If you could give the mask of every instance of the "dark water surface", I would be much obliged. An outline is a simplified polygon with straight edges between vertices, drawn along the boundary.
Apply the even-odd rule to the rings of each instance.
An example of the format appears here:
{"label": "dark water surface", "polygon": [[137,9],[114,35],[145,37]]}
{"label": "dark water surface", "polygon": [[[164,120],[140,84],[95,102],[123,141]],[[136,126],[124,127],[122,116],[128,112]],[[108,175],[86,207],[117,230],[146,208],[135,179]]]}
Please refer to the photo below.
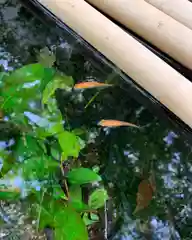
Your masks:
{"label": "dark water surface", "polygon": [[[111,67],[99,60],[98,56],[90,51],[72,36],[52,24],[43,23],[21,5],[19,1],[14,0],[10,1],[0,0],[0,64],[6,70],[11,70],[36,61],[36,52],[46,46],[56,54],[56,62],[55,66],[66,74],[72,76],[76,82],[83,81],[91,78],[102,82],[108,80],[117,85],[115,88],[107,89],[99,93],[92,102],[88,104],[91,98],[95,95],[95,91],[86,91],[74,97],[61,93],[58,97],[59,105],[63,115],[67,117],[71,127],[76,128],[83,126],[90,132],[90,142],[83,153],[81,158],[84,166],[100,166],[100,171],[112,197],[112,201],[115,206],[115,222],[108,239],[120,239],[124,240],[141,239],[175,239],[192,240],[192,166],[191,143],[191,132],[185,133],[181,131],[183,126],[168,118],[164,110],[160,111],[156,103],[149,99],[149,95],[144,95],[133,85],[129,82],[125,82],[119,75],[118,71],[114,71]],[[140,214],[134,214],[139,183],[149,175],[155,178],[156,191],[150,205]],[[117,119],[134,123],[140,125],[141,129],[129,128],[119,128],[105,131],[97,128],[96,123],[102,119]],[[3,129],[0,127],[0,135],[3,136]],[[11,210],[6,205],[7,215]],[[1,149],[5,143],[1,141]],[[110,218],[108,221],[110,226]]]}

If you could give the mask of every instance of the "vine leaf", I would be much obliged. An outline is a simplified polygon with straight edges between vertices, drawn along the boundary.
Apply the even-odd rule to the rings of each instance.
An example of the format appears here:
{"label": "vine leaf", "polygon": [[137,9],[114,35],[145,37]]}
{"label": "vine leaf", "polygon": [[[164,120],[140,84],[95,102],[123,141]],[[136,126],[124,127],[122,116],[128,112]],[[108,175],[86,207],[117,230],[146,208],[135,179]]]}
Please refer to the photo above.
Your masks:
{"label": "vine leaf", "polygon": [[96,209],[100,208],[104,206],[106,201],[108,200],[108,196],[107,191],[103,188],[99,189],[97,189],[90,195],[88,205],[91,207],[89,208]]}
{"label": "vine leaf", "polygon": [[41,80],[39,88],[41,93],[42,92],[43,92],[47,84],[51,81],[52,81],[55,75],[55,71],[56,72],[54,68],[45,68],[44,75],[44,76]]}
{"label": "vine leaf", "polygon": [[86,81],[88,82],[84,82],[78,83],[74,85],[74,89],[88,89],[93,88],[104,87],[108,87],[112,86],[111,84],[101,83],[94,81]]}
{"label": "vine leaf", "polygon": [[13,72],[8,76],[5,76],[5,80],[3,83],[2,94],[3,103],[2,101],[1,107],[2,109],[11,110],[15,112],[20,113],[22,112],[30,109],[30,101],[40,98],[40,90],[39,88],[41,84],[41,82],[44,78],[47,72],[43,65],[42,65],[38,63],[34,63],[36,64],[31,64],[18,69]]}
{"label": "vine leaf", "polygon": [[148,207],[153,197],[153,190],[149,181],[147,180],[142,180],[139,185],[138,187],[137,198],[137,204],[136,208],[134,212],[134,214]]}
{"label": "vine leaf", "polygon": [[104,120],[102,120],[97,124],[103,127],[120,127],[124,126],[137,127],[138,129],[138,126],[134,124],[127,122],[116,120],[107,119],[109,120],[102,119]]}
{"label": "vine leaf", "polygon": [[12,169],[13,165],[16,161],[16,160],[13,154],[11,153],[5,152],[7,151],[0,150],[0,158],[4,159],[3,160],[3,166],[1,167],[0,174],[0,178],[4,177],[4,175],[5,175]]}
{"label": "vine leaf", "polygon": [[64,89],[66,90],[72,88],[73,84],[74,84],[73,79],[74,78],[63,75],[56,74],[54,77],[54,79],[47,84],[43,92],[42,103],[44,104],[48,103],[48,101],[54,94],[57,88],[58,89]]}
{"label": "vine leaf", "polygon": [[28,157],[34,154],[34,152],[37,154],[42,154],[42,152],[39,147],[38,144],[39,142],[34,138],[30,136],[26,135],[25,134],[25,138],[24,136],[19,139],[18,142],[15,152],[15,153],[17,156],[17,157],[21,156],[26,157]]}
{"label": "vine leaf", "polygon": [[71,201],[75,200],[81,202],[82,200],[82,190],[80,186],[78,185],[71,185],[69,189],[70,202]]}
{"label": "vine leaf", "polygon": [[97,181],[101,181],[101,177],[96,173],[90,169],[80,167],[82,168],[75,168],[68,172],[67,176],[66,176],[69,182],[69,183],[73,184],[77,184],[79,185],[83,184],[90,183]]}
{"label": "vine leaf", "polygon": [[62,160],[67,160],[68,157],[73,157],[77,158],[81,149],[84,147],[84,142],[78,137],[74,134],[70,132],[66,131],[63,131],[63,132],[57,135],[58,136],[58,140],[62,150]]}
{"label": "vine leaf", "polygon": [[98,221],[99,221],[99,217],[97,214],[91,213],[89,218],[89,215],[87,213],[85,215],[84,213],[83,220],[84,221],[86,226],[92,225],[94,223]]}
{"label": "vine leaf", "polygon": [[46,156],[43,155],[39,156],[35,156],[28,159],[23,162],[20,167],[21,168],[22,176],[23,176],[25,180],[30,180],[37,179],[42,180],[50,176],[58,170],[58,163],[52,159],[53,158]]}
{"label": "vine leaf", "polygon": [[0,189],[0,200],[15,200],[20,198],[20,189],[15,188],[13,189]]}
{"label": "vine leaf", "polygon": [[77,185],[71,185],[69,189],[69,200],[68,198],[69,203],[76,211],[80,212],[84,211],[88,211],[90,208],[89,206],[83,203],[82,198],[82,190],[81,186]]}
{"label": "vine leaf", "polygon": [[54,186],[53,190],[52,195],[56,200],[58,200],[62,199],[67,200],[67,197],[59,184],[55,186]]}
{"label": "vine leaf", "polygon": [[44,73],[45,69],[44,66],[39,63],[34,63],[36,64],[30,64],[16,70],[7,77],[6,78],[6,84],[14,85],[17,84],[33,82],[39,80],[40,80],[44,77]]}
{"label": "vine leaf", "polygon": [[56,123],[49,128],[48,131],[51,135],[57,135],[63,132],[64,131],[63,126],[62,119]]}
{"label": "vine leaf", "polygon": [[44,229],[45,227],[49,226],[54,229],[54,239],[57,240],[88,240],[88,233],[85,225],[79,214],[70,206],[64,204],[51,198],[51,197],[46,195],[40,203],[38,208],[32,210],[36,210],[37,213],[36,213],[39,217],[39,227],[40,229]]}

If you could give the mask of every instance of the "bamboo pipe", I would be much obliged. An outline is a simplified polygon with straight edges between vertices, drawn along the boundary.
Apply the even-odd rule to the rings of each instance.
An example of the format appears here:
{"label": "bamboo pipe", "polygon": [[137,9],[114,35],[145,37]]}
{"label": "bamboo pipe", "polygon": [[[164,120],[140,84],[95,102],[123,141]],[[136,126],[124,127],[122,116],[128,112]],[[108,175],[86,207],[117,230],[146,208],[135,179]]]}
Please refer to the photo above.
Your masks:
{"label": "bamboo pipe", "polygon": [[118,21],[133,31],[176,60],[188,68],[192,70],[192,30],[191,30],[156,8],[149,4],[143,0],[86,0],[90,3],[95,6],[99,9]]}
{"label": "bamboo pipe", "polygon": [[187,0],[144,0],[149,3],[155,7],[162,11],[173,18],[186,26],[192,30],[192,3]]}
{"label": "bamboo pipe", "polygon": [[39,2],[72,29],[75,31],[94,47],[131,77],[136,82],[163,104],[177,116],[192,128],[192,113],[191,109],[192,103],[192,83],[176,71],[124,31],[96,10],[83,0],[38,0]]}

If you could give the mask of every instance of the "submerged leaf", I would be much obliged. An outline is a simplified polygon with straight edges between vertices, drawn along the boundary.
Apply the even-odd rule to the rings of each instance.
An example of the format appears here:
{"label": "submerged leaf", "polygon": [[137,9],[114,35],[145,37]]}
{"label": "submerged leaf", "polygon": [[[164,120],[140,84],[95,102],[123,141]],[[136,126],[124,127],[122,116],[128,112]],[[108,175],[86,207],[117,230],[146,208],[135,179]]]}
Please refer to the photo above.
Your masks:
{"label": "submerged leaf", "polygon": [[138,126],[134,124],[127,122],[117,120],[113,120],[109,119],[110,120],[103,120],[105,119],[102,120],[97,124],[103,127],[119,127],[124,126],[137,127],[138,129]]}
{"label": "submerged leaf", "polygon": [[68,181],[72,184],[79,184],[79,185],[93,182],[97,181],[101,181],[101,177],[96,173],[90,169],[86,168],[75,168],[77,169],[73,169],[69,172],[68,173],[66,177],[67,177]]}
{"label": "submerged leaf", "polygon": [[109,84],[101,83],[94,81],[87,81],[89,82],[84,82],[78,83],[74,85],[74,89],[86,89],[100,87],[108,87],[113,85]]}
{"label": "submerged leaf", "polygon": [[89,205],[92,209],[96,209],[100,208],[104,206],[106,201],[108,200],[108,195],[106,190],[102,188],[101,189],[97,189],[90,195],[89,199],[89,203],[88,203]]}
{"label": "submerged leaf", "polygon": [[46,46],[45,48],[41,49],[38,57],[38,62],[45,66],[46,67],[52,67],[54,63],[56,60],[56,59],[55,55],[51,52],[49,50]]}
{"label": "submerged leaf", "polygon": [[134,213],[136,213],[141,210],[148,207],[152,199],[153,195],[153,190],[151,186],[149,181],[147,180],[142,180],[138,187],[137,198],[137,205],[135,210]]}

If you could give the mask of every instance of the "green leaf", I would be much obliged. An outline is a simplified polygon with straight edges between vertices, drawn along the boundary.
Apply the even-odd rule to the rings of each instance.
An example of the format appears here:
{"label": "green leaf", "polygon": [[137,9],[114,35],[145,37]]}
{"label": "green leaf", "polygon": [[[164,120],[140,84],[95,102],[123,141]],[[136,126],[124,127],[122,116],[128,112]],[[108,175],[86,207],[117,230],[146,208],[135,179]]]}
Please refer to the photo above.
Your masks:
{"label": "green leaf", "polygon": [[99,221],[99,216],[95,214],[91,213],[90,218],[91,216],[91,220],[88,216],[88,214],[84,214],[83,219],[84,222],[86,226],[92,225],[94,223],[98,221]]}
{"label": "green leaf", "polygon": [[56,135],[58,136],[58,140],[62,150],[62,156],[63,160],[65,160],[69,157],[73,157],[77,158],[81,149],[85,146],[83,145],[82,144],[82,140],[74,134],[70,132],[66,131],[61,132],[63,133]]}
{"label": "green leaf", "polygon": [[42,127],[39,127],[39,126],[35,129],[34,136],[41,139],[47,139],[45,138],[51,135],[48,131],[46,131],[48,130]]}
{"label": "green leaf", "polygon": [[33,82],[37,80],[41,80],[44,76],[44,66],[38,63],[34,63],[36,64],[30,64],[25,66],[21,68],[16,70],[9,75],[6,79],[6,84],[8,84],[13,85],[22,83]]}
{"label": "green leaf", "polygon": [[46,86],[49,82],[53,80],[55,73],[55,69],[53,68],[45,68],[44,75],[44,76],[41,81],[40,86],[40,88],[39,86],[41,92],[43,92]]}
{"label": "green leaf", "polygon": [[49,99],[53,96],[55,92],[58,87],[58,82],[53,80],[54,81],[50,81],[46,86],[43,92],[42,103],[44,104],[48,103]]}
{"label": "green leaf", "polygon": [[47,83],[53,79],[55,72],[56,71],[52,68],[45,68],[40,64],[30,64],[14,71],[8,76],[6,76],[4,82],[2,90],[2,96],[3,100],[1,108],[8,110],[14,109],[14,112],[21,112],[23,113],[24,110],[26,110],[30,109],[30,102],[40,99],[41,95],[40,94],[43,90],[47,84]]}
{"label": "green leaf", "polygon": [[68,200],[70,205],[77,211],[80,212],[87,210],[89,210],[90,209],[88,205],[84,204],[82,200],[82,190],[80,186],[78,185],[71,185],[69,189],[69,200]]}
{"label": "green leaf", "polygon": [[41,155],[42,156],[38,156],[32,157],[26,160],[22,163],[20,167],[22,171],[22,176],[23,176],[25,180],[30,180],[37,179],[41,180],[46,179],[54,174],[58,168],[58,163],[51,158],[47,156]]}
{"label": "green leaf", "polygon": [[58,75],[55,75],[54,79],[48,83],[44,91],[43,92],[43,96],[42,100],[43,104],[49,103],[48,102],[48,101],[54,94],[57,88],[58,89],[68,89],[72,87],[73,85],[73,81],[72,77],[70,77],[62,75],[56,74]]}
{"label": "green leaf", "polygon": [[82,190],[80,186],[78,185],[72,185],[71,187],[70,185],[69,191],[70,201],[77,200],[75,201],[80,201],[81,203],[82,199]]}
{"label": "green leaf", "polygon": [[66,176],[69,182],[69,183],[74,184],[79,184],[79,185],[93,182],[97,181],[101,181],[101,177],[93,171],[91,169],[87,168],[76,168],[78,169],[73,169],[69,172],[68,172],[67,176]]}
{"label": "green leaf", "polygon": [[74,200],[68,203],[69,205],[70,206],[78,212],[81,213],[82,212],[91,210],[89,206],[88,205],[84,203],[79,201]]}
{"label": "green leaf", "polygon": [[64,131],[63,124],[62,122],[59,122],[55,124],[48,129],[48,132],[52,135],[56,135],[57,133],[57,135],[63,132]]}
{"label": "green leaf", "polygon": [[3,166],[1,167],[0,174],[0,178],[4,177],[4,175],[5,175],[13,168],[13,164],[14,164],[16,160],[13,154],[12,153],[8,153],[6,152],[0,151],[0,156],[3,160]]}
{"label": "green leaf", "polygon": [[67,200],[67,198],[65,194],[60,185],[56,185],[58,186],[54,186],[53,191],[53,197],[57,200],[58,200],[62,199]]}
{"label": "green leaf", "polygon": [[[13,96],[9,95],[11,96],[5,98],[0,107],[1,109],[8,110],[13,110],[14,108],[14,112],[20,112],[22,108],[23,109],[27,109],[28,107],[28,106],[27,102],[25,102],[20,98]],[[21,103],[22,101],[22,105]]]}
{"label": "green leaf", "polygon": [[21,156],[25,157],[29,157],[35,153],[36,154],[42,154],[43,152],[40,148],[36,139],[30,136],[27,135],[22,137],[18,140],[16,151],[15,149],[15,152],[18,157]]}
{"label": "green leaf", "polygon": [[42,202],[41,200],[39,206],[36,210],[39,217],[39,227],[42,229],[48,226],[54,228],[54,239],[57,240],[88,240],[88,233],[85,225],[79,214],[71,207],[66,205],[66,206],[62,203],[53,199],[50,197],[45,196],[45,197]]}
{"label": "green leaf", "polygon": [[13,188],[13,190],[5,189],[0,189],[0,200],[15,200],[20,198],[20,191],[19,193],[16,189],[15,192]]}
{"label": "green leaf", "polygon": [[0,72],[0,86],[4,80],[4,78],[8,77],[10,75],[8,73],[4,72]]}
{"label": "green leaf", "polygon": [[34,102],[35,100],[40,99],[40,93],[38,90],[38,85],[31,86],[26,88],[25,89],[24,84],[17,84],[15,85],[8,86],[5,88],[3,88],[2,96],[3,102],[2,100],[1,108],[7,109],[9,110],[13,109],[13,111],[19,113],[23,113],[23,111],[31,109],[30,102]]}
{"label": "green leaf", "polygon": [[62,209],[64,210],[57,215],[56,216],[56,222],[57,220],[59,224],[58,225],[59,227],[56,226],[55,231],[55,240],[88,240],[88,233],[85,225],[83,221],[78,213],[76,213],[74,209],[68,206],[66,206],[66,207]]}
{"label": "green leaf", "polygon": [[108,195],[106,190],[102,188],[101,189],[97,189],[90,195],[88,205],[91,207],[89,208],[96,209],[100,208],[104,206],[106,201],[108,200]]}

